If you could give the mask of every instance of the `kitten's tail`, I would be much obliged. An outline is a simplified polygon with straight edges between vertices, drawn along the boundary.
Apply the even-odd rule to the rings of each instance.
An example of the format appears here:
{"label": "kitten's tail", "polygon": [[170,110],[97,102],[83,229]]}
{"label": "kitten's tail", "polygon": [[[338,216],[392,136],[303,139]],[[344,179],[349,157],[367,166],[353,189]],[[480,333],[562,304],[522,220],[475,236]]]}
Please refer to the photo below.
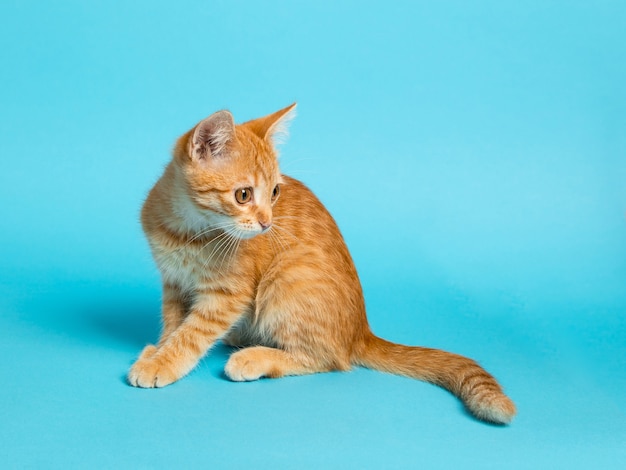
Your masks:
{"label": "kitten's tail", "polygon": [[389,342],[370,333],[362,343],[362,347],[357,349],[353,362],[355,364],[382,371],[414,378],[435,384],[448,390],[459,398],[473,415],[482,420],[500,424],[510,423],[516,412],[515,405],[503,392],[496,379],[487,372],[473,360],[459,355],[439,350],[420,347],[411,347]]}

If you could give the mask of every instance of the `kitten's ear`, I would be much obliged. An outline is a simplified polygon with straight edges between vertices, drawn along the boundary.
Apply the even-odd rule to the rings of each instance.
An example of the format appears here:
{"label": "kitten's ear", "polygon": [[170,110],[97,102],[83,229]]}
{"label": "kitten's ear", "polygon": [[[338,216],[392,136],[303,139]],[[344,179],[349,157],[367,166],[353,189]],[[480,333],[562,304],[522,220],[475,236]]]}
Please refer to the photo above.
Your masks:
{"label": "kitten's ear", "polygon": [[287,135],[287,128],[289,123],[295,116],[296,102],[287,107],[269,115],[249,121],[242,125],[245,126],[256,134],[260,139],[275,141]]}
{"label": "kitten's ear", "polygon": [[190,155],[192,159],[197,161],[204,160],[211,158],[218,158],[223,155],[226,144],[234,137],[235,126],[232,114],[226,110],[222,110],[213,114],[199,123],[194,130],[190,144]]}

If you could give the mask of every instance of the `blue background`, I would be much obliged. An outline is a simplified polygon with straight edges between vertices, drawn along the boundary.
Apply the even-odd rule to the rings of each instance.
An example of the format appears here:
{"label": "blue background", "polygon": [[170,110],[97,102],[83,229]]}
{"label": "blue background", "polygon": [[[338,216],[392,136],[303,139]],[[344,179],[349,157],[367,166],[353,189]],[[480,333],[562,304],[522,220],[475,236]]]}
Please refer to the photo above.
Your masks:
{"label": "blue background", "polygon": [[[459,468],[619,468],[626,457],[626,8],[624,1],[258,2],[137,2],[105,1],[23,2],[4,0],[0,5],[0,373],[0,461],[4,468],[168,468]],[[143,345],[156,339],[159,327],[159,278],[137,221],[141,201],[164,167],[176,137],[216,110],[228,107],[239,122],[269,113],[298,100],[299,106],[288,143],[282,147],[283,171],[306,182],[334,214],[350,247],[362,279],[371,325],[377,334],[393,341],[448,349],[475,358],[498,377],[519,407],[519,417],[508,427],[488,426],[469,417],[454,397],[431,385],[367,370],[237,384],[226,381],[221,372],[229,351],[219,345],[187,379],[161,390],[138,390],[125,385],[124,375]]]}

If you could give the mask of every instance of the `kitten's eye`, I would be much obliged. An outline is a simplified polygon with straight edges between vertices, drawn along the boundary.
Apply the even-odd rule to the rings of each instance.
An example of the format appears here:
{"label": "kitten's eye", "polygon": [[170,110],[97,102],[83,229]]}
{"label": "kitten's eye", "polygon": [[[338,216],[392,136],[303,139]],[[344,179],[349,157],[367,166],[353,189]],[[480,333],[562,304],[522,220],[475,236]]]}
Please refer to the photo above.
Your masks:
{"label": "kitten's eye", "polygon": [[237,202],[241,204],[245,204],[249,202],[252,198],[253,193],[253,189],[249,187],[247,188],[241,188],[236,190],[235,193],[235,198]]}
{"label": "kitten's eye", "polygon": [[280,193],[280,189],[279,185],[276,185],[273,190],[272,195],[272,201],[276,200],[278,197]]}

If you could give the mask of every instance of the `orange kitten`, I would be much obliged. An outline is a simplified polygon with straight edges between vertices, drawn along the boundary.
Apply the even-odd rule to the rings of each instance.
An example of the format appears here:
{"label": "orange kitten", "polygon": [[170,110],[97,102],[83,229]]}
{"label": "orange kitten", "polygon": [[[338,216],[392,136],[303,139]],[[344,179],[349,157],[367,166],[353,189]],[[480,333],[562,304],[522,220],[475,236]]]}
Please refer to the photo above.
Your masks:
{"label": "orange kitten", "polygon": [[148,345],[127,374],[131,385],[142,387],[163,387],[188,374],[219,338],[229,345],[242,347],[228,359],[224,372],[235,381],[349,369],[355,364],[439,384],[459,397],[477,418],[498,423],[509,423],[515,414],[514,404],[502,391],[495,379],[471,359],[439,350],[398,345],[374,336],[368,325],[360,282],[350,254],[332,217],[308,188],[298,181],[280,173],[272,138],[294,109],[295,104],[270,115],[236,126],[229,111],[218,111],[177,140],[172,160],[150,193],[143,207],[141,220],[163,280],[163,330],[157,346]]}

